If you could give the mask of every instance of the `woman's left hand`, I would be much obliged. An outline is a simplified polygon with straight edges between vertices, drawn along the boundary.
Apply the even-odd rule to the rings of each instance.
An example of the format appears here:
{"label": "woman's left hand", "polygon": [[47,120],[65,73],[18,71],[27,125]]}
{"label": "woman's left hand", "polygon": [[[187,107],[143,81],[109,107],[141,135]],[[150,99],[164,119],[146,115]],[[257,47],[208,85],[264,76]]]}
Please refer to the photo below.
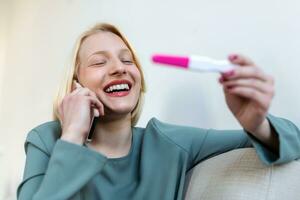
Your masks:
{"label": "woman's left hand", "polygon": [[266,119],[267,114],[274,94],[274,80],[271,76],[266,74],[249,59],[241,55],[234,54],[229,56],[230,62],[238,66],[235,69],[227,73],[223,73],[219,80],[219,81],[223,86],[226,102],[229,108],[244,129],[253,134],[263,123]]}

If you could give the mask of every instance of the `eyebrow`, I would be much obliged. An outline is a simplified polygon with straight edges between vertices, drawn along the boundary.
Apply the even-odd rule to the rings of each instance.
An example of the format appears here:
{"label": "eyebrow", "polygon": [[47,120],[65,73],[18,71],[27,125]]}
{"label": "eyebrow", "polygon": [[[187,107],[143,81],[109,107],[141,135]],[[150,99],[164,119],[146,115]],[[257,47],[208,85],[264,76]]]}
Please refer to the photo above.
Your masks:
{"label": "eyebrow", "polygon": [[87,60],[91,59],[89,58],[92,57],[94,55],[103,54],[104,55],[108,55],[108,51],[97,51],[93,53],[87,57]]}
{"label": "eyebrow", "polygon": [[[91,56],[99,54],[107,55],[105,56],[109,55],[108,51],[97,51],[93,53],[87,57],[87,60],[89,60]],[[128,53],[132,54],[130,53],[132,52],[128,49],[127,49],[123,48],[125,49],[120,49],[119,52],[119,54]]]}

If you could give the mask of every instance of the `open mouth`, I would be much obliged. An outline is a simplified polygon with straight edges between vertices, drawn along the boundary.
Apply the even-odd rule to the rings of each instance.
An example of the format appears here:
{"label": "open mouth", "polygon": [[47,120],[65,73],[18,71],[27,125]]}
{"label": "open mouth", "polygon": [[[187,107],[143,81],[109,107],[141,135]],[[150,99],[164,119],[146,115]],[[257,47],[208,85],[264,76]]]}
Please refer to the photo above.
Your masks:
{"label": "open mouth", "polygon": [[105,92],[110,94],[115,93],[122,92],[126,92],[130,91],[131,88],[129,84],[125,83],[126,84],[121,84],[113,85],[108,87],[104,90]]}
{"label": "open mouth", "polygon": [[109,96],[120,97],[120,96],[124,96],[128,95],[131,89],[132,85],[132,84],[129,80],[123,79],[119,79],[117,80],[113,80],[108,83],[103,89],[105,93]]}

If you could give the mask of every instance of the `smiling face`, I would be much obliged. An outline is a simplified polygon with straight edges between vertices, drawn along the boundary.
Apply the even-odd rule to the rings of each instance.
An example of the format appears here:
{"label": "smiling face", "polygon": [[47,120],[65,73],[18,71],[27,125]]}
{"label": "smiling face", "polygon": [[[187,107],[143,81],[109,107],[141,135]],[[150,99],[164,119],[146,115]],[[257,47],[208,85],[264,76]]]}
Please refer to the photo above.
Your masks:
{"label": "smiling face", "polygon": [[89,36],[84,40],[80,48],[79,55],[79,61],[80,63],[77,76],[80,84],[96,93],[101,102],[104,104],[106,117],[111,116],[129,115],[136,105],[141,91],[141,75],[139,70],[136,66],[131,52],[122,39],[113,33],[105,31],[101,31]]}

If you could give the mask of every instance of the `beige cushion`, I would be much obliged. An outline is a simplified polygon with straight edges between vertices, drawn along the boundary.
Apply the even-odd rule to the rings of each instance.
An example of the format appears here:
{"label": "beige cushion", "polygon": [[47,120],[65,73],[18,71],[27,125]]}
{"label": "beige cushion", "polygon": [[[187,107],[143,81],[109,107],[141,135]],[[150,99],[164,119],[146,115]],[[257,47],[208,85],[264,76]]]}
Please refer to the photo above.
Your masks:
{"label": "beige cushion", "polygon": [[294,161],[284,165],[266,166],[262,164],[253,148],[245,148],[231,151],[209,159],[197,165],[190,174],[186,184],[187,190],[185,199],[190,200],[300,200],[300,160]]}

